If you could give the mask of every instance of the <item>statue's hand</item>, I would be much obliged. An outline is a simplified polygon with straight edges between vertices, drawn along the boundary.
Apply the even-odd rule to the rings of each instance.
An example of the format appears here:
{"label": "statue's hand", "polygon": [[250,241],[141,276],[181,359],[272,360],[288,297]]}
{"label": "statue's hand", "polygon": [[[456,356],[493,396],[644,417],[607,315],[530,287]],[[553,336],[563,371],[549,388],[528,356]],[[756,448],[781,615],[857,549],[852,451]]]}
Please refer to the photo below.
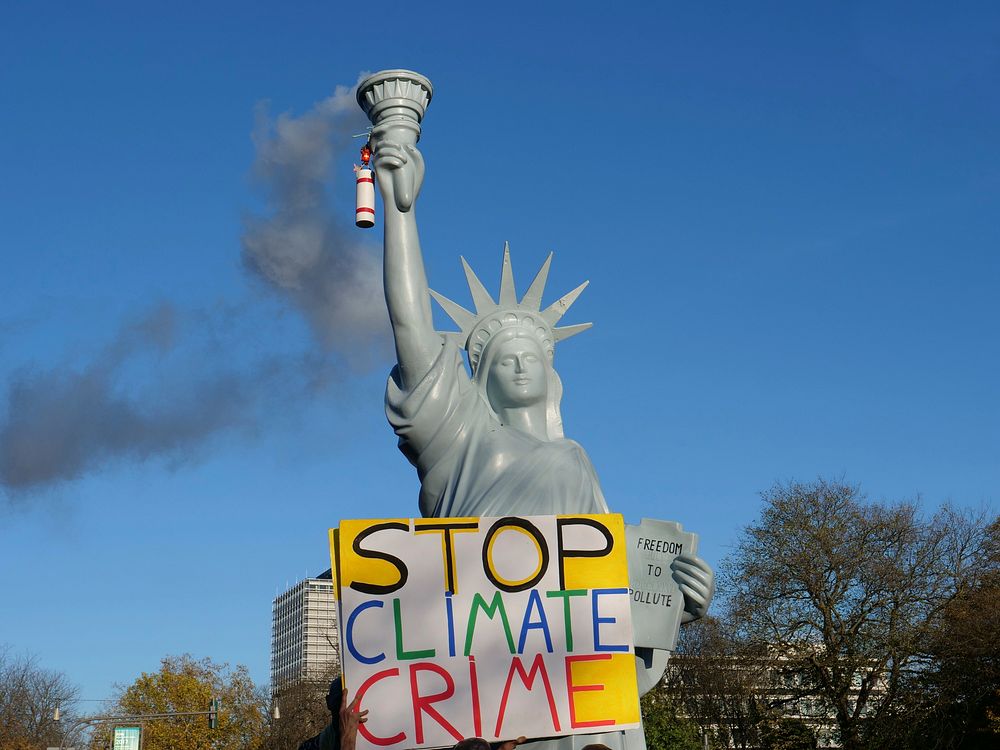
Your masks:
{"label": "statue's hand", "polygon": [[682,617],[682,624],[699,619],[705,615],[714,593],[714,574],[712,570],[701,558],[691,555],[678,555],[671,564],[673,578],[678,584],[684,596],[684,611]]}
{"label": "statue's hand", "polygon": [[375,138],[375,148],[374,161],[379,187],[386,205],[395,205],[399,211],[405,213],[410,210],[420,190],[425,170],[424,159],[416,146],[409,144],[400,144],[385,138]]}

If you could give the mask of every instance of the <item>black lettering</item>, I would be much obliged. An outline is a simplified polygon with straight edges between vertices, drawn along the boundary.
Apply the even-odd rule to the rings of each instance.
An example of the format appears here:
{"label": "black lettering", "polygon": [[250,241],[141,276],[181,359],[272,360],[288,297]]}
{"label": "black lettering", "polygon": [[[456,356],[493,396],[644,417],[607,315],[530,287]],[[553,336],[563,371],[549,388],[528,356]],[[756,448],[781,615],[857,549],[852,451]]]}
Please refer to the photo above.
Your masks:
{"label": "black lettering", "polygon": [[[496,521],[487,533],[483,543],[482,554],[484,572],[487,578],[498,588],[506,592],[517,592],[526,590],[535,586],[545,574],[549,561],[549,552],[544,538],[539,529],[525,519],[514,517],[505,517]],[[519,584],[511,585],[503,583],[496,578],[492,571],[488,555],[491,541],[494,535],[499,532],[501,528],[510,526],[520,528],[528,532],[536,541],[539,547],[541,556],[541,563],[537,574],[531,578]],[[562,575],[560,571],[560,589],[562,589]],[[561,535],[559,541],[561,548]]]}
{"label": "black lettering", "polygon": [[453,558],[453,542],[452,531],[456,529],[478,529],[478,522],[443,522],[439,523],[422,523],[417,527],[417,531],[429,530],[438,531],[443,531],[444,537],[443,544],[445,553],[446,591],[453,594],[456,590],[454,577],[455,571],[455,566]]}
{"label": "black lettering", "polygon": [[675,542],[660,539],[656,540],[645,538],[640,538],[637,544],[637,548],[647,551],[656,552],[667,554],[681,554],[683,551],[683,544]]}
{"label": "black lettering", "polygon": [[355,581],[350,584],[350,588],[363,593],[381,595],[389,594],[398,590],[405,584],[408,578],[408,569],[404,562],[398,558],[388,553],[372,550],[366,550],[361,547],[361,542],[376,532],[391,529],[409,531],[408,525],[401,522],[387,522],[370,526],[356,536],[352,544],[352,548],[355,554],[365,559],[382,560],[391,564],[396,568],[399,574],[399,580],[394,584],[382,585]]}
{"label": "black lettering", "polygon": [[632,589],[628,589],[632,600],[638,603],[656,606],[658,605],[668,609],[672,604],[672,595],[658,592],[649,592]]}
{"label": "black lettering", "polygon": [[[565,590],[565,569],[564,562],[565,558],[584,558],[605,556],[612,551],[614,543],[613,537],[607,528],[598,522],[588,518],[570,518],[557,518],[556,522],[557,528],[557,538],[559,562],[559,582],[560,590]],[[568,525],[579,525],[588,526],[596,529],[604,536],[605,544],[604,549],[592,550],[568,550],[564,549],[563,528]]]}

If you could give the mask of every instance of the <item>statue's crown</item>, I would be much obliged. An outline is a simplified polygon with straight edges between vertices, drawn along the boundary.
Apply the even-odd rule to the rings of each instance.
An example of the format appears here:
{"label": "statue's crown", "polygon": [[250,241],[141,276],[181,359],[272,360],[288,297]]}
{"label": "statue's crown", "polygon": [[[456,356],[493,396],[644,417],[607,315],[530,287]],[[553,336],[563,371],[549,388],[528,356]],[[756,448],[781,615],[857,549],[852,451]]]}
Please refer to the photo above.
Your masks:
{"label": "statue's crown", "polygon": [[541,301],[552,258],[550,253],[521,300],[517,302],[508,242],[504,244],[499,303],[494,300],[464,258],[461,259],[475,307],[475,314],[432,290],[430,294],[460,328],[461,332],[439,332],[467,350],[473,374],[477,369],[484,350],[491,337],[501,331],[515,327],[528,333],[537,340],[548,357],[553,358],[555,344],[592,327],[592,322],[562,327],[555,326],[589,282],[585,282],[542,311]]}

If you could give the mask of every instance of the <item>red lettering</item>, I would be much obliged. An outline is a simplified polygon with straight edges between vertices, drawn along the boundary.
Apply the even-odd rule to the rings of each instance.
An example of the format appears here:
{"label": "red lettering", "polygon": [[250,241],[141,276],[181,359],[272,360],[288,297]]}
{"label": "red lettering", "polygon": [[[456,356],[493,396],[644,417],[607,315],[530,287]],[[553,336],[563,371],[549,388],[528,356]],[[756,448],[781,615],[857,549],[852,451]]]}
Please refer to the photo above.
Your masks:
{"label": "red lettering", "polygon": [[474,726],[474,734],[477,738],[482,736],[481,719],[481,713],[479,695],[477,674],[475,662],[475,658],[469,655],[470,679],[473,718]]}
{"label": "red lettering", "polygon": [[596,691],[604,691],[604,685],[577,685],[573,684],[572,669],[573,663],[580,661],[603,660],[612,658],[612,653],[587,654],[565,657],[566,678],[569,703],[570,723],[573,728],[604,726],[615,725],[615,719],[588,721],[577,721],[576,716],[574,696],[575,692]]}
{"label": "red lettering", "polygon": [[513,657],[506,681],[499,710],[494,736],[499,738],[514,674],[517,672],[526,688],[531,692],[536,674],[540,676],[545,690],[551,717],[555,731],[561,731],[554,699],[543,658],[543,654],[539,653],[535,657],[527,674],[525,671],[520,657]]}
{"label": "red lettering", "polygon": [[[457,743],[463,739],[462,734],[432,707],[433,703],[450,698],[455,693],[455,686],[453,678],[444,668],[430,662],[422,662],[410,664],[410,686],[414,717],[416,740],[417,744],[424,744],[423,721],[422,713],[425,712],[434,719],[454,737]],[[423,697],[419,695],[417,671],[428,671],[436,673],[444,679],[445,689],[438,693]]]}
{"label": "red lettering", "polygon": [[[367,740],[373,744],[380,746],[384,746],[393,745],[401,742],[406,739],[405,733],[401,732],[391,737],[387,738],[379,737],[371,733],[367,726],[367,723],[363,723],[358,726],[359,733]],[[358,710],[361,710],[364,696],[368,689],[377,682],[385,677],[394,676],[399,676],[399,672],[398,667],[381,671],[371,676],[361,684],[355,696],[359,699]]]}

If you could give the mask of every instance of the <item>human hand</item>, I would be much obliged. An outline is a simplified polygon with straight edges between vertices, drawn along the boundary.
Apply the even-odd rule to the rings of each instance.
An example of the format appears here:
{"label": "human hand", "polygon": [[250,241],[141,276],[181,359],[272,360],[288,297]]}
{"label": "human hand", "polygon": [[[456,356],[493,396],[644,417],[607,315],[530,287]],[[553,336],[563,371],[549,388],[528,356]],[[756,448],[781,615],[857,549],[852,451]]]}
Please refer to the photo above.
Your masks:
{"label": "human hand", "polygon": [[391,129],[380,126],[372,130],[372,141],[374,148],[374,161],[379,187],[386,206],[393,205],[404,214],[410,210],[421,188],[425,170],[425,163],[422,155],[415,145],[408,143],[401,143],[395,139]]}
{"label": "human hand", "polygon": [[347,700],[348,691],[344,690],[339,711],[340,743],[340,750],[354,750],[356,746],[358,729],[360,725],[367,721],[368,710],[359,711],[360,696],[356,696],[349,706]]}
{"label": "human hand", "polygon": [[496,750],[514,750],[517,746],[526,742],[527,738],[524,736],[520,736],[515,739],[503,742],[498,746]]}
{"label": "human hand", "polygon": [[699,619],[705,615],[714,594],[714,571],[698,556],[681,554],[677,556],[670,565],[673,577],[679,586],[684,596],[684,609],[681,622],[686,623]]}

